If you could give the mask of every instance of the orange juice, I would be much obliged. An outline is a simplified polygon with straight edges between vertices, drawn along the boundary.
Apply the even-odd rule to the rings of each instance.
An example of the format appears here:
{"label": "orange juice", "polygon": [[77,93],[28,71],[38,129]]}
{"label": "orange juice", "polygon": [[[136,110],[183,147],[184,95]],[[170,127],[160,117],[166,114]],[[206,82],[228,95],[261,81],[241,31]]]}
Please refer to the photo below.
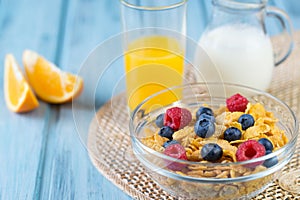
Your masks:
{"label": "orange juice", "polygon": [[[177,40],[168,37],[160,36],[147,36],[136,40],[129,44],[125,56],[125,63],[126,81],[128,104],[131,111],[146,98],[155,93],[161,90],[166,89],[175,85],[179,85],[183,83],[184,64],[183,49]],[[165,93],[152,100],[150,106],[155,106],[166,105],[179,99],[181,95],[180,90],[176,93]]]}

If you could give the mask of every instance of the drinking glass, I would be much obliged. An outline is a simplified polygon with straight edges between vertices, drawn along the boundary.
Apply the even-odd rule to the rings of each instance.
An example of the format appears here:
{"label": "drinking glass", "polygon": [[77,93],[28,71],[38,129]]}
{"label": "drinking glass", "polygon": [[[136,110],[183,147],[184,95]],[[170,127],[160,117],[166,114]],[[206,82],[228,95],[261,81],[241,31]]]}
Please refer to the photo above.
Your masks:
{"label": "drinking glass", "polygon": [[[131,111],[146,98],[159,91],[177,85],[183,84],[184,68],[185,38],[186,28],[186,6],[187,0],[121,0],[121,12],[124,38],[123,42],[126,85],[126,89],[129,109]],[[164,99],[153,99],[151,103],[151,107],[159,105],[165,105],[181,97],[181,92],[173,93],[166,93]]]}

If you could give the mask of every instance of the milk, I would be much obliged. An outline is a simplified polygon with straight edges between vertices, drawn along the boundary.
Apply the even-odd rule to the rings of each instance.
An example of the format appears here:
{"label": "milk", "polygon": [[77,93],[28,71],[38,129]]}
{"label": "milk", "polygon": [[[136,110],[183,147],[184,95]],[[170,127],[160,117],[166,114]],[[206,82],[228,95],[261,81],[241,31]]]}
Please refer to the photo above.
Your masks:
{"label": "milk", "polygon": [[266,91],[270,83],[274,66],[273,50],[271,42],[268,36],[260,29],[246,25],[225,25],[204,33],[199,42],[200,45],[204,48],[216,66],[214,66],[200,55],[196,55],[196,66],[200,73],[197,81],[215,81],[219,82],[221,81],[245,85]]}

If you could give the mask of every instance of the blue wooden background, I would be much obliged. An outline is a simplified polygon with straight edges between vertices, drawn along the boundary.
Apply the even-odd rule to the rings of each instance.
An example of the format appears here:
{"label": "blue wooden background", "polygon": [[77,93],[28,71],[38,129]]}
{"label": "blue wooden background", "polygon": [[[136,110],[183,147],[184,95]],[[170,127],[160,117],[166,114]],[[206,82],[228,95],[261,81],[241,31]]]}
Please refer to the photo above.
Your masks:
{"label": "blue wooden background", "polygon": [[[6,200],[27,199],[119,199],[132,199],[102,176],[92,165],[84,148],[80,142],[75,129],[72,113],[72,104],[56,105],[51,105],[41,102],[40,107],[32,112],[24,114],[16,114],[9,111],[5,106],[3,88],[3,63],[0,71],[0,199]],[[13,53],[20,63],[23,50],[28,49],[35,50],[65,70],[76,73],[89,52],[98,44],[121,31],[119,0],[0,0],[0,56],[2,64],[6,53]],[[190,0],[188,4],[187,35],[197,41],[208,21],[211,10],[210,0]],[[300,0],[273,0],[268,4],[275,5],[289,13],[296,31],[300,29]],[[276,28],[271,28],[276,34]]]}

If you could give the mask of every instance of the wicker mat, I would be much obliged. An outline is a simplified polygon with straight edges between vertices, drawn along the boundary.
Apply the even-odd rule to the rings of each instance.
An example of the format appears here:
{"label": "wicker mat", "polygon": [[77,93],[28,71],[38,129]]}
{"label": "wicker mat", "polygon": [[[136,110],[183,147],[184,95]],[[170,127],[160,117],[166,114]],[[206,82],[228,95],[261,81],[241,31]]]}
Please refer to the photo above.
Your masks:
{"label": "wicker mat", "polygon": [[[88,140],[88,147],[90,158],[97,169],[108,179],[129,195],[136,199],[146,200],[155,199],[178,199],[162,190],[150,177],[139,162],[135,158],[131,149],[130,138],[128,128],[128,118],[125,95],[121,95],[113,99],[100,108],[90,125]],[[275,68],[274,73],[274,77],[269,92],[275,96],[288,104],[300,120],[300,69],[298,69],[300,60],[300,32],[295,33],[296,47],[291,56],[281,65]],[[277,178],[264,192],[253,198],[253,200],[272,199],[285,200],[300,199],[300,194],[292,193],[281,188]],[[281,175],[283,175],[292,170],[300,169],[300,139],[299,137],[296,152],[289,164],[283,169]],[[295,182],[298,188],[300,184],[299,178]]]}

